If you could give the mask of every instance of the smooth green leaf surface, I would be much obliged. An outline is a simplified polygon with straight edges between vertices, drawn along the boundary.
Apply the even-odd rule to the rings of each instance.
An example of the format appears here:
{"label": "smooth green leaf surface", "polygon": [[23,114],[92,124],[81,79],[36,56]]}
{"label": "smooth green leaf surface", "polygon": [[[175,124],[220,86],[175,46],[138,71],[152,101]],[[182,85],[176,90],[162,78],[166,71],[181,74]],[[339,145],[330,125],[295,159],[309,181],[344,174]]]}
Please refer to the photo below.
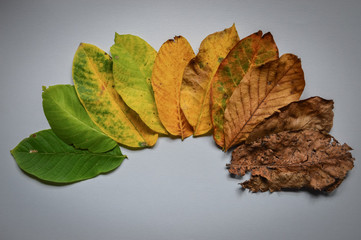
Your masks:
{"label": "smooth green leaf surface", "polygon": [[105,152],[110,150],[117,146],[117,143],[101,131],[92,121],[78,99],[74,86],[70,85],[55,85],[48,88],[42,93],[44,113],[54,133],[61,139],[68,144],[73,144],[76,148],[87,149],[92,152]]}
{"label": "smooth green leaf surface", "polygon": [[65,143],[59,138],[55,134],[52,130],[44,130],[33,134],[19,143],[11,152],[20,168],[26,172],[39,178],[50,182],[63,183],[69,183],[87,179],[94,177],[102,173],[108,172],[118,167],[126,157],[121,152],[119,148],[117,147],[110,151],[105,153],[93,153],[86,150],[82,150],[76,149]]}
{"label": "smooth green leaf surface", "polygon": [[111,48],[111,54],[113,58],[113,72],[115,87],[116,90],[128,106],[137,113],[145,124],[154,131],[163,134],[167,134],[166,130],[163,126],[159,118],[155,102],[154,95],[150,79],[151,79],[152,71],[157,52],[145,41],[139,37],[130,34],[124,35],[115,34],[115,43]]}

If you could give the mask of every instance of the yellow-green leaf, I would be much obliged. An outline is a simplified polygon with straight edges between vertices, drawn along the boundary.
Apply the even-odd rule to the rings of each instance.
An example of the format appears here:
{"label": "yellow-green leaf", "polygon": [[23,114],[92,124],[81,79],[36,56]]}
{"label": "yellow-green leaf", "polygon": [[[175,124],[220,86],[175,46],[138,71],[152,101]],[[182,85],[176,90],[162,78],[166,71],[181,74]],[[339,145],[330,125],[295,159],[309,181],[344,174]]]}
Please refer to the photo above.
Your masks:
{"label": "yellow-green leaf", "polygon": [[159,118],[150,79],[151,79],[152,71],[157,52],[145,41],[139,37],[132,35],[120,35],[116,33],[115,38],[115,43],[111,48],[111,52],[113,59],[113,72],[116,90],[127,105],[138,114],[145,124],[154,131],[163,134],[167,134],[167,132],[163,126]]}
{"label": "yellow-green leaf", "polygon": [[220,146],[224,146],[224,133],[223,129],[224,119],[224,110],[225,112],[227,102],[234,90],[242,80],[244,76],[252,67],[261,65],[267,62],[278,58],[278,49],[270,32],[262,36],[262,31],[257,32],[239,41],[235,47],[230,52],[220,65],[212,81],[211,96],[211,112],[213,128],[214,128],[213,135],[215,142]]}
{"label": "yellow-green leaf", "polygon": [[183,80],[181,90],[181,107],[188,121],[194,129],[194,136],[205,134],[211,130],[212,126],[210,114],[210,94],[211,80],[217,70],[218,66],[228,53],[235,45],[240,40],[234,24],[233,26],[225,30],[208,35],[201,43],[197,56],[190,61],[184,71]]}
{"label": "yellow-green leaf", "polygon": [[264,119],[272,114],[278,109],[294,101],[297,101],[301,95],[305,86],[304,75],[301,65],[301,61],[295,55],[289,54],[285,54],[279,59],[267,63],[261,66],[252,68],[244,77],[244,78],[234,91],[228,102],[224,116],[225,150],[244,141],[255,127],[259,123]]}
{"label": "yellow-green leaf", "polygon": [[153,69],[152,77],[151,79],[156,103],[160,118],[163,125],[169,133],[175,136],[179,136],[183,139],[190,136],[193,132],[192,128],[187,121],[180,106],[180,91],[184,69],[189,61],[195,56],[191,47],[187,40],[183,36],[179,36],[167,41],[163,44],[158,52]]}
{"label": "yellow-green leaf", "polygon": [[138,115],[125,104],[114,88],[114,83],[112,71],[112,61],[109,55],[94,45],[81,43],[74,57],[73,64],[73,78],[75,87],[79,98],[89,115],[96,125],[105,133],[117,142],[127,146],[136,148],[149,146],[153,146],[157,142],[158,135],[148,128],[141,120]]}

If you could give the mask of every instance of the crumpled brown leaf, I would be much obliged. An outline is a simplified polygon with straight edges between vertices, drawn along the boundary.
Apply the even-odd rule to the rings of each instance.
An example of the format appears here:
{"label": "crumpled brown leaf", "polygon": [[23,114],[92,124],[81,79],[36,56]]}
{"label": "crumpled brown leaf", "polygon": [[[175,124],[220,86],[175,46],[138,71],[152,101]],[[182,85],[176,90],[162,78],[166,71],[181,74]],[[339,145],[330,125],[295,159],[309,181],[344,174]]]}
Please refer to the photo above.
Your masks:
{"label": "crumpled brown leaf", "polygon": [[333,125],[333,107],[334,103],[333,100],[326,100],[317,96],[302,100],[293,102],[286,106],[281,108],[256,126],[247,138],[246,142],[249,143],[261,137],[274,133],[285,131],[293,131],[305,129],[312,129],[326,132],[329,133]]}
{"label": "crumpled brown leaf", "polygon": [[289,132],[285,131],[258,139],[250,144],[244,143],[234,150],[232,157],[231,164],[228,165],[230,173],[243,176],[246,172],[251,171],[252,173],[250,180],[246,181],[241,184],[243,188],[247,188],[254,192],[269,190],[271,192],[283,189],[296,189],[305,188],[323,191],[330,192],[337,188],[341,183],[349,170],[353,169],[353,163],[354,159],[349,151],[353,149],[346,144],[340,145],[336,139],[330,135],[314,130],[301,130],[303,131]]}

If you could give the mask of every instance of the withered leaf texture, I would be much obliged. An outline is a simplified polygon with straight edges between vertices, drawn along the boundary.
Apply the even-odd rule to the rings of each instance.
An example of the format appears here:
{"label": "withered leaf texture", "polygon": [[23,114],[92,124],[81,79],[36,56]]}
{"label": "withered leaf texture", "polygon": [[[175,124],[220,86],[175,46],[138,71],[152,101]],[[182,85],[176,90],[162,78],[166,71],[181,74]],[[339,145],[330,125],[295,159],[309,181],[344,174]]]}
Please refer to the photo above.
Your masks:
{"label": "withered leaf texture", "polygon": [[333,108],[334,104],[333,100],[326,100],[320,97],[312,97],[307,99],[293,102],[286,106],[281,108],[269,117],[264,120],[255,127],[246,140],[249,143],[261,137],[284,131],[293,131],[307,129],[312,129],[326,132],[329,133],[333,125],[333,115],[334,117]]}
{"label": "withered leaf texture", "polygon": [[347,172],[353,168],[354,159],[349,151],[352,150],[347,144],[340,145],[337,140],[330,135],[316,130],[307,130],[291,132],[286,131],[260,138],[250,144],[245,143],[240,145],[232,154],[231,164],[228,165],[230,173],[243,176],[246,172],[251,172],[251,178],[241,184],[243,188],[249,189],[253,192],[263,191],[278,191],[282,189],[299,189],[303,188],[316,190],[330,192],[337,188],[346,176]]}

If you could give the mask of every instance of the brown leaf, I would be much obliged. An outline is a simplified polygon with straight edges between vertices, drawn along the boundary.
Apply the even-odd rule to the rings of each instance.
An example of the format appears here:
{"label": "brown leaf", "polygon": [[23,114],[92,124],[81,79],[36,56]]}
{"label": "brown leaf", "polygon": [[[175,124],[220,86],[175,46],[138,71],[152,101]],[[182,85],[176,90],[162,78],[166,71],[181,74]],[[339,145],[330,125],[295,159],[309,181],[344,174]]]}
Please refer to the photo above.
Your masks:
{"label": "brown leaf", "polygon": [[300,60],[297,56],[290,54],[284,54],[280,59],[269,62],[261,66],[253,68],[245,75],[243,79],[234,91],[228,102],[225,112],[224,117],[225,150],[242,142],[245,141],[255,126],[267,117],[271,115],[278,109],[294,101],[298,100],[302,93],[305,85],[304,76]]}
{"label": "brown leaf", "polygon": [[221,63],[217,71],[212,80],[211,93],[211,117],[213,128],[213,136],[216,144],[223,147],[224,145],[224,132],[223,128],[224,122],[224,113],[228,100],[231,96],[234,90],[239,84],[248,71],[253,67],[260,66],[269,61],[275,60],[279,58],[278,49],[271,33],[267,33],[263,35],[262,31],[259,31],[240,40]]}
{"label": "brown leaf", "polygon": [[247,143],[250,143],[258,138],[283,131],[294,131],[306,129],[312,129],[322,131],[328,133],[331,129],[333,125],[333,107],[334,103],[333,100],[326,100],[320,97],[312,97],[307,99],[295,102],[293,102],[286,106],[281,108],[269,117],[265,119],[254,128],[247,139]]}
{"label": "brown leaf", "polygon": [[305,188],[331,192],[339,186],[345,177],[348,171],[352,169],[354,159],[349,151],[352,150],[347,144],[340,145],[334,137],[317,131],[309,129],[295,132],[282,132],[261,138],[250,144],[242,144],[233,152],[229,172],[236,175],[243,175],[250,170],[252,173],[251,179],[240,184],[245,188],[249,188],[252,192],[265,191],[278,191],[282,189],[296,189]]}

